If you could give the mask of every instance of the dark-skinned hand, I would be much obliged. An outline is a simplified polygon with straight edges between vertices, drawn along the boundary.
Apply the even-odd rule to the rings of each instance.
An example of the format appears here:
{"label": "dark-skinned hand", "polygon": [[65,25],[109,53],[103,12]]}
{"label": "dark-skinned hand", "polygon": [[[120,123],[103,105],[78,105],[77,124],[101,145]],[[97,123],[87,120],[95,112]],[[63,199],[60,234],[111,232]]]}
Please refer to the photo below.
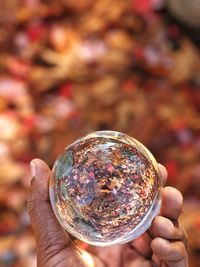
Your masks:
{"label": "dark-skinned hand", "polygon": [[[119,245],[103,248],[93,247],[89,250],[93,259],[95,267],[150,267],[154,266],[169,267],[188,267],[187,240],[184,229],[179,225],[178,220],[182,210],[183,197],[179,191],[172,187],[164,187],[162,194],[162,207],[159,215],[154,218],[150,228],[141,236],[130,243],[123,245]],[[28,209],[32,226],[34,231],[37,245],[37,267],[84,267],[88,265],[82,261],[82,256],[79,249],[72,240],[70,235],[64,230],[58,222],[52,210],[49,198],[49,179],[51,172],[46,163],[39,159],[35,159],[31,162],[32,174],[31,190],[28,202]],[[161,165],[159,165],[164,182],[167,177],[166,169]]]}

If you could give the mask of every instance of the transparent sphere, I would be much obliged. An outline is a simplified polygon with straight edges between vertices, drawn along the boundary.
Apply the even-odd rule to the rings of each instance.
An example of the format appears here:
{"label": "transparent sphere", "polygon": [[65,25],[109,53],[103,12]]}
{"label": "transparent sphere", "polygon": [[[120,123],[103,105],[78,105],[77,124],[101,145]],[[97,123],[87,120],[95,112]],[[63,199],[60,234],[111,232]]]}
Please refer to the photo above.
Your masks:
{"label": "transparent sphere", "polygon": [[106,246],[128,242],[136,238],[144,232],[150,225],[153,218],[158,214],[160,207],[161,176],[156,161],[150,152],[137,140],[122,133],[110,131],[98,131],[78,140],[66,148],[64,152],[56,161],[53,167],[53,173],[50,183],[50,197],[52,206],[57,218],[63,227],[76,238],[93,245],[100,246]]}

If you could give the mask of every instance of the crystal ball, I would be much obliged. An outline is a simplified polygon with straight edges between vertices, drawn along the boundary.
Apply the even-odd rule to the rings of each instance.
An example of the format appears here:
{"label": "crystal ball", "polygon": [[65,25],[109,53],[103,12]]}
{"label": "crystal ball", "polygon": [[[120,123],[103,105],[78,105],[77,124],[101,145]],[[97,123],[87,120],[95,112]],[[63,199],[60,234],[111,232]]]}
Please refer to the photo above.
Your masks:
{"label": "crystal ball", "polygon": [[60,224],[71,234],[75,237],[87,243],[97,246],[106,246],[125,243],[130,241],[136,238],[146,231],[149,227],[153,218],[158,214],[161,202],[161,196],[162,180],[157,163],[152,154],[139,141],[122,133],[111,131],[99,131],[90,134],[76,141],[67,147],[54,164],[50,181],[50,198],[53,210]]}

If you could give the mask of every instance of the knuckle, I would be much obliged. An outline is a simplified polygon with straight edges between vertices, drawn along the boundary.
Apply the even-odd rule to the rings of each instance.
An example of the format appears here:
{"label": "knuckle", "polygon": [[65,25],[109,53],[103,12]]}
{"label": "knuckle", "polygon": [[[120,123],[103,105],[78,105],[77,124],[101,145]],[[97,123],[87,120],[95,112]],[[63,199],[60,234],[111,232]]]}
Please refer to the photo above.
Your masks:
{"label": "knuckle", "polygon": [[184,240],[186,237],[184,231],[182,229],[178,228],[179,239],[182,240]]}
{"label": "knuckle", "polygon": [[169,251],[169,253],[173,259],[178,260],[180,260],[185,257],[186,253],[185,247],[183,243],[181,242],[177,242],[176,245],[170,247],[172,248]]}
{"label": "knuckle", "polygon": [[173,232],[172,230],[172,235],[174,240],[182,240],[182,232],[178,229],[174,228]]}
{"label": "knuckle", "polygon": [[174,225],[171,229],[170,234],[170,238],[173,240],[183,240],[184,236],[184,234],[182,230],[181,230],[179,226],[178,227]]}

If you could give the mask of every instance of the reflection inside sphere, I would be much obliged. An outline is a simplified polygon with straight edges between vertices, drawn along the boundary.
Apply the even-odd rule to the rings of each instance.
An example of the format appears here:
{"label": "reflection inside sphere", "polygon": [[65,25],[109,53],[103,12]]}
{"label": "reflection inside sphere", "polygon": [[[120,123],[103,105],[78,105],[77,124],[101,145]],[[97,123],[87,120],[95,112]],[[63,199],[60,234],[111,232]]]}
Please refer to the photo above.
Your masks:
{"label": "reflection inside sphere", "polygon": [[140,143],[137,140],[119,132],[105,131],[99,131],[91,134],[75,142],[67,148],[54,164],[50,187],[50,198],[55,213],[62,226],[73,235],[83,241],[94,245],[103,246],[128,242],[143,233],[149,226],[152,220],[159,210],[160,204],[160,194],[161,180],[156,161],[148,150]]}

